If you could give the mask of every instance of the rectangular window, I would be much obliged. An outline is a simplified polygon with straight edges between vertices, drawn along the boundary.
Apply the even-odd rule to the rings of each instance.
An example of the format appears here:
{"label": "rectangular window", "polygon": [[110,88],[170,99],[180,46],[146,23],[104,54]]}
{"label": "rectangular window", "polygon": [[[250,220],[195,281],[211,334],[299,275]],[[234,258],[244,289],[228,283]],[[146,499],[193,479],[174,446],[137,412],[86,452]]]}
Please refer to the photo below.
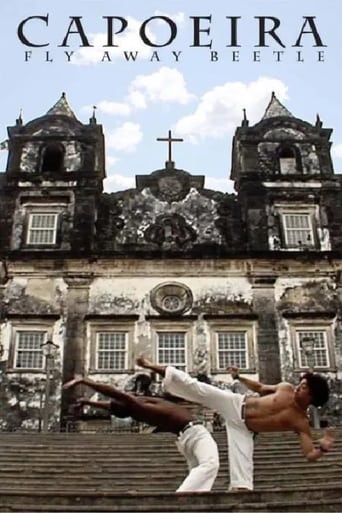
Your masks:
{"label": "rectangular window", "polygon": [[217,337],[217,370],[224,370],[229,366],[236,366],[242,369],[247,369],[249,365],[247,336],[246,332],[242,331],[227,332],[221,331],[216,333]]}
{"label": "rectangular window", "polygon": [[286,246],[290,248],[313,247],[315,243],[312,222],[312,216],[308,213],[284,212],[282,215]]}
{"label": "rectangular window", "polygon": [[46,341],[47,333],[42,331],[17,331],[16,338],[15,357],[14,368],[19,369],[35,369],[39,370],[44,368],[44,360],[42,348],[42,344]]}
{"label": "rectangular window", "polygon": [[168,365],[176,367],[182,370],[186,370],[186,332],[157,332],[157,351],[158,363],[164,365]]}
{"label": "rectangular window", "polygon": [[27,244],[34,245],[52,245],[56,244],[57,230],[58,213],[46,212],[39,212],[35,213],[31,213],[29,216],[28,230],[27,237]]}
{"label": "rectangular window", "polygon": [[123,370],[127,369],[127,332],[107,332],[101,332],[97,333],[96,350],[96,368],[99,370]]}
{"label": "rectangular window", "polygon": [[329,368],[330,366],[328,343],[326,330],[306,330],[297,332],[297,347],[299,358],[299,368]]}

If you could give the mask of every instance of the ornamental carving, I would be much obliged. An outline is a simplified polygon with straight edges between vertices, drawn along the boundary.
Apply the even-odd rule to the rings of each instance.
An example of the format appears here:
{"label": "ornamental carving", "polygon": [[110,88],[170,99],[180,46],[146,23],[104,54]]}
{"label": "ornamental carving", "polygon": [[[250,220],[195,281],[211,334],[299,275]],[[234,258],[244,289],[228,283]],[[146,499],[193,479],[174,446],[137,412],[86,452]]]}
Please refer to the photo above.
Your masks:
{"label": "ornamental carving", "polygon": [[181,201],[189,194],[191,187],[199,190],[203,189],[204,183],[204,177],[201,175],[194,176],[182,170],[176,169],[172,167],[169,167],[163,170],[158,170],[148,175],[138,175],[136,178],[137,188],[141,190],[149,188],[152,194],[161,201],[165,201],[169,203]]}
{"label": "ornamental carving", "polygon": [[144,235],[146,240],[151,243],[156,244],[164,249],[182,248],[193,242],[197,237],[195,230],[189,225],[181,215],[177,214],[166,215],[157,217],[155,223],[150,225],[145,231]]}
{"label": "ornamental carving", "polygon": [[101,208],[99,209],[98,218],[96,222],[96,228],[98,235],[98,239],[106,241],[114,239],[119,232],[124,228],[125,222],[122,213],[122,208],[119,204],[113,197],[113,195],[103,195]]}
{"label": "ornamental carving", "polygon": [[193,302],[193,298],[191,290],[183,284],[175,282],[170,282],[159,285],[152,290],[150,294],[151,302],[153,308],[162,314],[173,315],[179,315],[189,310],[192,306]]}
{"label": "ornamental carving", "polygon": [[168,175],[160,178],[157,183],[158,185],[158,195],[160,199],[170,202],[179,200],[186,196],[189,191],[189,187],[188,183],[184,183],[184,179],[182,180],[176,176]]}

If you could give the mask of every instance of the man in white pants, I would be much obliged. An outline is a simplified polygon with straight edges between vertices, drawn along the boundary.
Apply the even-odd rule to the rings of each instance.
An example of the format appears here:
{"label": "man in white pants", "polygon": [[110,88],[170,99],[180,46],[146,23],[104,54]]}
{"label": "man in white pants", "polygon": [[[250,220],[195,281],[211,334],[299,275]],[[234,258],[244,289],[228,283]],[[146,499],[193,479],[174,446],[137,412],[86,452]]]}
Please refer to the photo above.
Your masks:
{"label": "man in white pants", "polygon": [[98,401],[81,398],[76,402],[81,406],[88,405],[106,410],[111,414],[120,418],[131,417],[136,420],[157,427],[157,431],[170,432],[177,435],[176,445],[179,451],[186,459],[189,469],[189,474],[177,489],[178,492],[210,491],[217,475],[219,467],[219,457],[217,445],[210,433],[203,425],[195,420],[188,410],[170,402],[151,397],[135,396],[126,393],[109,384],[96,382],[88,378],[78,376],[63,385],[63,389],[69,389],[79,385],[85,385],[97,392],[112,398],[107,401]]}
{"label": "man in white pants", "polygon": [[258,432],[285,431],[294,431],[298,433],[303,453],[309,461],[313,461],[321,457],[332,448],[334,440],[333,432],[327,428],[324,435],[319,441],[319,446],[315,448],[311,435],[307,412],[308,405],[322,406],[329,398],[329,389],[326,379],[322,376],[308,372],[301,379],[300,384],[296,387],[288,383],[280,383],[276,385],[265,385],[240,376],[236,367],[228,368],[234,378],[240,380],[245,386],[261,395],[257,397],[238,394],[201,382],[185,373],[170,366],[155,365],[141,356],[136,363],[142,367],[150,369],[164,377],[165,390],[172,394],[203,405],[216,411],[221,414],[225,421],[229,448],[230,490],[253,490],[253,460],[254,434]]}

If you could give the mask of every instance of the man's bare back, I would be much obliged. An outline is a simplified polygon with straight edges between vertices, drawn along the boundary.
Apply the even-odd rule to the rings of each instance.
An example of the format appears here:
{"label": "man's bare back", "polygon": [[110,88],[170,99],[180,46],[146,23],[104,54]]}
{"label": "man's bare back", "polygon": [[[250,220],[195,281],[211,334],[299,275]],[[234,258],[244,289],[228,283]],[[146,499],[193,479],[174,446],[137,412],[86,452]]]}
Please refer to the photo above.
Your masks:
{"label": "man's bare back", "polygon": [[191,414],[184,408],[176,406],[169,402],[152,398],[135,397],[135,402],[132,402],[129,408],[131,417],[138,421],[157,427],[159,431],[171,432],[177,434],[190,422],[193,420]]}

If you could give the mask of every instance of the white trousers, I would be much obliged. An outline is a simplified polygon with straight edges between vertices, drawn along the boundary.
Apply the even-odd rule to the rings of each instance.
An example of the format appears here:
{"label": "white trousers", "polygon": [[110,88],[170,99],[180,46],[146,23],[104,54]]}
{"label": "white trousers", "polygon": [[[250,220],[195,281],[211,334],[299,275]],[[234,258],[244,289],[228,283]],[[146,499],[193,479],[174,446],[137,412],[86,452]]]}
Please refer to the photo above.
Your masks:
{"label": "white trousers", "polygon": [[242,488],[253,489],[253,463],[254,433],[248,430],[241,416],[242,410],[242,406],[245,396],[241,394],[235,394],[228,390],[222,390],[217,387],[201,382],[185,373],[172,367],[167,367],[164,382],[165,390],[171,394],[203,405],[216,411],[221,414],[225,421],[229,450],[230,488]]}
{"label": "white trousers", "polygon": [[187,462],[189,470],[189,474],[178,488],[176,492],[193,491],[210,491],[213,485],[219,469],[219,455],[216,443],[206,428],[201,425],[195,425],[185,430],[177,439],[176,444],[179,451],[185,458]]}

